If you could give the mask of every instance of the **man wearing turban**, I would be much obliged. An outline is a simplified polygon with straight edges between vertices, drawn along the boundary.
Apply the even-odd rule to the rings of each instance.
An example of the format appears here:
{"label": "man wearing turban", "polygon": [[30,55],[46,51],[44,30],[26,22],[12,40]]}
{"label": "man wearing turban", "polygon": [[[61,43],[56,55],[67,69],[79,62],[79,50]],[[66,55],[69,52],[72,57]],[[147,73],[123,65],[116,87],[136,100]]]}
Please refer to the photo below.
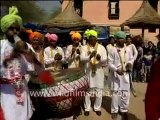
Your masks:
{"label": "man wearing turban", "polygon": [[49,45],[46,49],[45,47],[44,54],[44,61],[46,69],[49,69],[54,71],[61,70],[62,68],[62,64],[64,60],[64,52],[62,48],[58,46],[57,47],[58,36],[55,34],[53,34],[47,33],[45,36],[49,43]]}
{"label": "man wearing turban", "polygon": [[73,44],[68,46],[66,50],[65,57],[68,62],[68,68],[79,68],[80,66],[80,52],[81,46],[80,42],[82,39],[82,37],[80,33],[78,32],[71,32],[70,35],[71,35],[71,39],[73,42]]}
{"label": "man wearing turban", "polygon": [[42,42],[43,38],[43,35],[39,32],[34,32],[31,30],[26,31],[29,33],[29,43],[31,44],[28,44],[29,47],[35,55],[35,56],[39,62],[43,65],[44,65],[44,55],[43,42],[42,44],[43,40]]}
{"label": "man wearing turban", "polygon": [[22,54],[19,54],[19,56],[15,54],[15,49],[16,49],[21,52],[22,52],[20,48],[25,44],[20,40],[19,35],[21,24],[22,26],[22,21],[21,17],[17,15],[18,11],[16,7],[13,7],[9,8],[9,14],[1,18],[1,28],[2,30],[5,34],[6,39],[0,41],[1,42],[0,46],[1,50],[0,57],[1,55],[1,60],[0,64],[1,68],[0,74],[1,72],[0,79],[0,89],[1,95],[0,99],[2,108],[4,115],[4,119],[7,120],[26,120],[30,119],[31,115],[32,115],[31,104],[28,92],[27,85],[27,81],[25,76],[27,72],[28,67],[28,63]]}
{"label": "man wearing turban", "polygon": [[80,60],[86,63],[86,67],[85,69],[87,76],[88,74],[89,82],[89,89],[85,97],[85,116],[88,116],[91,109],[91,102],[90,97],[93,92],[96,96],[96,98],[94,104],[94,110],[99,117],[101,114],[101,109],[102,97],[102,93],[104,86],[104,72],[102,67],[107,61],[107,55],[105,47],[100,44],[99,44],[97,39],[98,35],[96,31],[94,30],[88,30],[86,34],[86,35],[88,39],[88,43],[87,45],[82,47],[81,49]]}
{"label": "man wearing turban", "polygon": [[130,97],[130,88],[129,71],[133,68],[131,68],[133,64],[134,60],[133,56],[130,51],[125,45],[126,34],[124,32],[120,31],[115,34],[115,38],[117,39],[117,43],[116,45],[108,55],[108,63],[110,70],[111,87],[112,97],[111,107],[112,119],[117,119],[118,113],[120,111],[124,120],[128,120],[127,114],[128,110],[129,103]]}

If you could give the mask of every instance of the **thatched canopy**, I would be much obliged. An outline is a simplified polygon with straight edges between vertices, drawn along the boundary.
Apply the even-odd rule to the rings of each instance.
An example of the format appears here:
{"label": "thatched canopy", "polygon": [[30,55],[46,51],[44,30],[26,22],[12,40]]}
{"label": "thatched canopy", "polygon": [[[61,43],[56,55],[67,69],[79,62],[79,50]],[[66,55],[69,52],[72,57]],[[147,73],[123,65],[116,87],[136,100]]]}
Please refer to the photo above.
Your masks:
{"label": "thatched canopy", "polygon": [[69,2],[66,8],[58,15],[54,18],[50,20],[43,25],[46,25],[48,27],[53,27],[64,28],[68,28],[66,29],[70,28],[83,27],[81,28],[86,27],[90,27],[91,25],[91,23],[85,20],[78,15],[75,11],[73,5],[74,5],[72,1],[69,1]]}
{"label": "thatched canopy", "polygon": [[132,17],[125,21],[122,25],[125,25],[130,27],[131,28],[160,28],[160,16],[151,6],[148,1],[143,1],[142,5],[141,6]]}

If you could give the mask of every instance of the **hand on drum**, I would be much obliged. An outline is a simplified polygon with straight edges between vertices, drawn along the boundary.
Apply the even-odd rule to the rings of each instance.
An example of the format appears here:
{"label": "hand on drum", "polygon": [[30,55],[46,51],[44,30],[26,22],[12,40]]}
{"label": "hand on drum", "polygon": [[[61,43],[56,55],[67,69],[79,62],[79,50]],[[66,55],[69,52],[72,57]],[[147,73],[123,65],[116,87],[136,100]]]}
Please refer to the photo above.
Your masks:
{"label": "hand on drum", "polygon": [[101,59],[101,57],[98,53],[96,57],[97,61],[100,61]]}
{"label": "hand on drum", "polygon": [[72,56],[75,52],[76,50],[76,47],[72,47]]}
{"label": "hand on drum", "polygon": [[78,55],[76,58],[76,60],[80,60],[80,56]]}
{"label": "hand on drum", "polygon": [[59,61],[62,60],[62,54],[61,56],[58,52],[55,56],[55,60]]}
{"label": "hand on drum", "polygon": [[96,51],[93,51],[90,56],[90,60],[92,57],[95,57],[97,53]]}

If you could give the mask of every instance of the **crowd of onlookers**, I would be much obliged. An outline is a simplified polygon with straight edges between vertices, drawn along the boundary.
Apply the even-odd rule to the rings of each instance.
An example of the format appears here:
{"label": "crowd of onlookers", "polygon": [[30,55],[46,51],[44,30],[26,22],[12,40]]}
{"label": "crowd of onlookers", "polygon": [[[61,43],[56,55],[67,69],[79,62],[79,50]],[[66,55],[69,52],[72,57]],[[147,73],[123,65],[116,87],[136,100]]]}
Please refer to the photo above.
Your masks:
{"label": "crowd of onlookers", "polygon": [[137,82],[148,82],[148,81],[150,77],[151,67],[152,65],[157,59],[160,55],[160,41],[156,44],[158,45],[154,45],[152,41],[148,41],[142,42],[142,40],[136,40],[135,44],[134,42],[133,42],[135,45],[137,49],[138,53],[137,59],[135,61],[133,69],[133,80]]}

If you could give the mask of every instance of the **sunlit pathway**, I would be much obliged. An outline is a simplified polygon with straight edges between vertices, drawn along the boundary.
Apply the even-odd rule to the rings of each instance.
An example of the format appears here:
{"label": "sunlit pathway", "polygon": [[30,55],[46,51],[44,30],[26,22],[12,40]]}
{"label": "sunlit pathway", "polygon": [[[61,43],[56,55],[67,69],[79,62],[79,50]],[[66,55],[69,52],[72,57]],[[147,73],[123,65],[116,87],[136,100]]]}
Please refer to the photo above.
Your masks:
{"label": "sunlit pathway", "polygon": [[[129,120],[145,120],[144,103],[144,98],[146,90],[146,88],[147,84],[145,83],[135,83],[135,86],[137,93],[138,96],[135,99],[132,95],[129,109]],[[82,115],[81,115],[76,119],[79,120],[111,120],[110,113],[110,105],[111,99],[109,97],[104,97],[103,99],[103,103],[102,114],[101,116],[97,116],[95,112],[91,111],[89,116],[85,117],[82,110]],[[119,118],[118,120],[120,120],[120,115]]]}

